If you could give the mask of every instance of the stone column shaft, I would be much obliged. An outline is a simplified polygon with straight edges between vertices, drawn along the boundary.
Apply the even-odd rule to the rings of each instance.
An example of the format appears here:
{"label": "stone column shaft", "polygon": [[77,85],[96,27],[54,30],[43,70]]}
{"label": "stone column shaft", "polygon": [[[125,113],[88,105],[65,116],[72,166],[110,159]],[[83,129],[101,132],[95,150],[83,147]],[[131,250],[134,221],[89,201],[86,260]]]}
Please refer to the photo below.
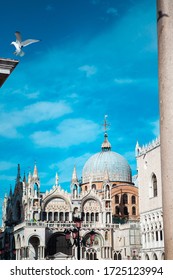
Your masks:
{"label": "stone column shaft", "polygon": [[160,109],[160,132],[161,154],[161,167],[162,185],[163,207],[164,236],[165,258],[167,260],[173,260],[173,225],[172,221],[173,205],[173,0],[157,0],[157,14],[158,36],[158,52],[159,74],[159,87]]}

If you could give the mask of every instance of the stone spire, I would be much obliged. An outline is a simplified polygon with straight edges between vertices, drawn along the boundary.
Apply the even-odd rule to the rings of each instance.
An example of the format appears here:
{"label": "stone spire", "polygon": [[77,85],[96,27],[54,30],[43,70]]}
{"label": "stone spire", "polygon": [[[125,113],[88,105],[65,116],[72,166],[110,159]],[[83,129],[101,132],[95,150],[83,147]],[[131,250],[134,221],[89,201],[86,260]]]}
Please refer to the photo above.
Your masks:
{"label": "stone spire", "polygon": [[137,142],[135,148],[135,152],[136,158],[138,156],[140,149],[140,147],[138,141]]}
{"label": "stone spire", "polygon": [[56,171],[55,181],[55,185],[57,188],[59,181],[59,177],[57,172]]}
{"label": "stone spire", "polygon": [[76,167],[75,165],[73,170],[72,177],[72,184],[74,184],[78,183],[77,172],[76,171]]}
{"label": "stone spire", "polygon": [[32,178],[32,176],[30,171],[29,170],[28,177],[28,182],[30,185]]}
{"label": "stone spire", "polygon": [[38,172],[36,164],[35,163],[34,168],[33,177],[34,179],[38,179]]}
{"label": "stone spire", "polygon": [[26,176],[24,171],[23,182],[26,183]]}
{"label": "stone spire", "polygon": [[9,197],[12,198],[12,187],[10,183],[10,188]]}
{"label": "stone spire", "polygon": [[20,182],[21,177],[20,174],[20,164],[18,164],[17,175],[16,179],[16,183]]}

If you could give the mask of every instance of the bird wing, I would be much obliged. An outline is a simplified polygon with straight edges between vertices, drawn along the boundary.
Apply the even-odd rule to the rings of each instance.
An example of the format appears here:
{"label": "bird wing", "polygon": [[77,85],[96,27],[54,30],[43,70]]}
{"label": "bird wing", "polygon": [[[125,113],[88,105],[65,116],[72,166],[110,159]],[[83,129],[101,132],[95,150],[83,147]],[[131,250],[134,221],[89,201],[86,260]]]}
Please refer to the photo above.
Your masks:
{"label": "bird wing", "polygon": [[15,34],[16,38],[16,42],[17,41],[21,43],[22,39],[20,32],[16,31]]}
{"label": "bird wing", "polygon": [[30,44],[35,43],[40,41],[41,40],[32,39],[28,39],[26,40],[22,42],[21,41],[21,46],[24,47]]}

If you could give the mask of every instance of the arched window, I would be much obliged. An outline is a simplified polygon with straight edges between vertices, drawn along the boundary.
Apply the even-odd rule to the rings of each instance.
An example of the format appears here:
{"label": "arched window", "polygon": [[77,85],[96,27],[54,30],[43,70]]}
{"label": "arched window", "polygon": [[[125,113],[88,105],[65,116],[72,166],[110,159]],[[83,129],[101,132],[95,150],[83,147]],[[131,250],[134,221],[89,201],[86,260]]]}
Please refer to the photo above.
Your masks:
{"label": "arched window", "polygon": [[91,222],[94,222],[94,213],[92,211],[91,216]]}
{"label": "arched window", "polygon": [[131,202],[132,204],[136,204],[136,197],[133,195],[131,198]]}
{"label": "arched window", "polygon": [[156,241],[158,241],[158,231],[156,231]]}
{"label": "arched window", "polygon": [[85,186],[85,191],[87,191],[87,186]]}
{"label": "arched window", "polygon": [[108,240],[108,232],[106,230],[105,235],[105,240]]}
{"label": "arched window", "polygon": [[128,215],[128,209],[125,205],[124,210],[124,215]]}
{"label": "arched window", "polygon": [[115,195],[115,203],[118,204],[119,204],[119,195]]}
{"label": "arched window", "polygon": [[123,194],[123,204],[128,204],[128,198],[127,194]]}
{"label": "arched window", "polygon": [[153,196],[156,197],[157,195],[157,178],[155,174],[153,174],[152,177],[153,193]]}
{"label": "arched window", "polygon": [[118,255],[118,260],[122,260],[122,257],[120,252]]}
{"label": "arched window", "polygon": [[163,240],[163,237],[162,230],[160,230],[160,240]]}
{"label": "arched window", "polygon": [[118,215],[119,215],[119,206],[116,206],[115,209],[115,214]]}
{"label": "arched window", "polygon": [[121,253],[116,252],[115,254],[114,252],[114,260],[122,260],[122,258]]}
{"label": "arched window", "polygon": [[96,185],[94,184],[92,184],[92,189],[95,190],[96,190]]}
{"label": "arched window", "polygon": [[87,211],[86,216],[86,221],[89,222],[89,213]]}
{"label": "arched window", "polygon": [[132,208],[132,215],[136,215],[136,207],[134,205]]}

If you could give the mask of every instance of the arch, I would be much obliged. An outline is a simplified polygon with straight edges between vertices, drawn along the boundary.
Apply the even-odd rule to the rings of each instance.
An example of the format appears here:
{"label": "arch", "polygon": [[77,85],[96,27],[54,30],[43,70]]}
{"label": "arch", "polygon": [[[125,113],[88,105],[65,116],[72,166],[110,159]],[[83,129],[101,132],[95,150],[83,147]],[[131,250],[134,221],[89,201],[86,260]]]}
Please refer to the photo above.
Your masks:
{"label": "arch", "polygon": [[115,252],[114,255],[114,260],[122,260],[122,257],[121,252]]}
{"label": "arch", "polygon": [[49,203],[54,200],[56,199],[60,199],[65,201],[69,207],[70,211],[72,211],[72,206],[70,202],[67,198],[60,194],[52,194],[54,195],[50,195],[43,200],[42,205],[42,211],[45,211],[45,209],[48,204]]}
{"label": "arch", "polygon": [[25,245],[25,236],[23,234],[21,241],[21,246],[24,247]]}
{"label": "arch", "polygon": [[157,197],[158,193],[158,189],[157,178],[155,173],[152,173],[151,175],[150,190],[150,198],[155,197]]}
{"label": "arch", "polygon": [[122,258],[121,253],[118,253],[118,260],[122,260]]}
{"label": "arch", "polygon": [[34,193],[38,194],[37,195],[38,197],[39,191],[39,186],[38,182],[34,182],[33,189],[34,189]]}
{"label": "arch", "polygon": [[118,259],[117,254],[118,253],[114,253],[114,260],[117,260]]}
{"label": "arch", "polygon": [[90,234],[91,231],[88,231],[83,237],[83,245],[86,247],[92,247],[90,248],[96,247],[100,248],[102,247],[104,243],[104,239],[102,235],[102,234],[99,233],[95,231],[95,234],[94,239],[91,245]]}
{"label": "arch", "polygon": [[107,242],[108,238],[108,231],[106,231],[105,234],[105,239]]}
{"label": "arch", "polygon": [[152,176],[152,180],[153,192],[153,197],[156,197],[157,195],[158,190],[157,189],[157,178],[155,174],[153,172]]}
{"label": "arch", "polygon": [[124,215],[128,215],[129,214],[128,211],[128,207],[126,206],[124,206]]}
{"label": "arch", "polygon": [[136,215],[136,207],[134,205],[132,208],[132,215]]}
{"label": "arch", "polygon": [[92,184],[92,188],[91,186],[92,190],[96,190],[96,184]]}
{"label": "arch", "polygon": [[128,196],[125,192],[123,195],[123,204],[128,204]]}
{"label": "arch", "polygon": [[115,204],[119,204],[119,195],[117,195],[119,194],[115,195]]}
{"label": "arch", "polygon": [[160,238],[161,242],[163,239],[163,232],[164,231],[160,230]]}
{"label": "arch", "polygon": [[131,198],[131,203],[134,204],[136,204],[136,198],[133,194]]}
{"label": "arch", "polygon": [[93,250],[88,250],[86,254],[86,259],[89,260],[97,260],[97,252],[96,251],[92,249]]}
{"label": "arch", "polygon": [[46,251],[46,255],[48,259],[50,255],[51,256],[52,256],[59,252],[67,255],[72,255],[72,248],[71,246],[67,246],[67,242],[65,236],[65,234],[61,232],[55,232],[57,233],[53,233],[49,238],[47,242]]}
{"label": "arch", "polygon": [[99,211],[102,212],[102,204],[99,198],[91,195],[86,197],[81,201],[81,208],[82,212],[86,212],[84,210],[84,206],[86,202],[90,201],[94,201],[93,200],[99,203],[99,209],[100,207]]}
{"label": "arch", "polygon": [[115,214],[118,215],[119,215],[120,210],[119,206],[116,206],[115,209]]}
{"label": "arch", "polygon": [[147,254],[145,254],[145,260],[149,260],[149,255]]}
{"label": "arch", "polygon": [[16,249],[20,249],[21,247],[21,238],[20,234],[18,234],[16,240]]}
{"label": "arch", "polygon": [[91,222],[94,222],[94,213],[92,211],[91,216]]}
{"label": "arch", "polygon": [[164,251],[161,255],[161,260],[165,260],[165,256]]}
{"label": "arch", "polygon": [[40,240],[38,236],[37,235],[33,235],[29,238],[28,243],[28,250],[29,248],[28,252],[29,256],[28,256],[30,260],[34,260],[32,259],[38,260],[39,256],[39,252]]}
{"label": "arch", "polygon": [[153,256],[153,260],[158,260],[156,253],[154,253]]}

